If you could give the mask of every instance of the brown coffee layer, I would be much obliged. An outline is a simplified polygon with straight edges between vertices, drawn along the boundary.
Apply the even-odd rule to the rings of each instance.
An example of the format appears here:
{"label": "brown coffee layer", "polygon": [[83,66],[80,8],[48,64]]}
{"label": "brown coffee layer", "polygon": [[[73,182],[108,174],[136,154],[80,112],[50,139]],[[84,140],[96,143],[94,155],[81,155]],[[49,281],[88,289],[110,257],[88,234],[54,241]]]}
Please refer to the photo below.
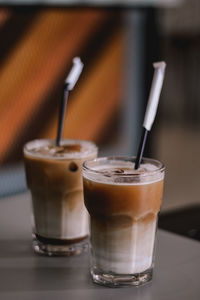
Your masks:
{"label": "brown coffee layer", "polygon": [[48,159],[41,158],[25,157],[25,164],[27,180],[27,184],[30,189],[34,195],[33,199],[40,199],[40,201],[56,201],[55,205],[63,206],[63,201],[67,201],[69,210],[77,206],[77,201],[82,201],[82,179],[81,174],[82,160],[73,160],[59,161]]}
{"label": "brown coffee layer", "polygon": [[[126,185],[108,184],[96,182],[84,178],[84,198],[85,204],[92,218],[103,220],[107,222],[115,223],[115,222],[127,224],[130,222],[134,222],[140,220],[144,222],[149,222],[152,218],[156,218],[156,216],[160,209],[162,198],[163,184],[163,180],[147,184],[130,185]],[[118,217],[115,219],[116,215]]]}
{"label": "brown coffee layer", "polygon": [[[62,188],[66,186],[70,186],[70,188],[74,188],[80,186],[81,180],[81,169],[83,161],[79,159],[63,160],[50,159],[46,159],[42,157],[25,156],[25,165],[27,177],[27,183],[30,189],[33,185],[38,187],[42,186],[43,188],[45,187],[56,188],[54,189]],[[72,166],[73,163],[73,168]]]}
{"label": "brown coffee layer", "polygon": [[[30,189],[33,187],[55,190],[61,189],[65,189],[67,190],[70,186],[70,190],[79,188],[82,184],[81,169],[83,161],[79,159],[71,160],[65,160],[47,159],[40,157],[25,156],[25,164],[27,180],[27,184]],[[73,163],[73,168],[72,166]]]}
{"label": "brown coffee layer", "polygon": [[43,237],[37,234],[35,234],[35,235],[38,240],[39,241],[45,244],[56,245],[69,245],[73,244],[78,243],[86,239],[89,236],[86,236],[74,239],[59,239],[49,238]]}
{"label": "brown coffee layer", "polygon": [[157,217],[157,214],[152,213],[148,213],[143,217],[136,221],[131,216],[127,215],[118,215],[107,217],[95,217],[91,217],[91,224],[94,224],[97,229],[104,232],[112,230],[119,230],[122,228],[127,228],[132,226],[136,223],[138,224],[136,225],[143,224],[143,226],[149,226],[147,225],[155,221]]}

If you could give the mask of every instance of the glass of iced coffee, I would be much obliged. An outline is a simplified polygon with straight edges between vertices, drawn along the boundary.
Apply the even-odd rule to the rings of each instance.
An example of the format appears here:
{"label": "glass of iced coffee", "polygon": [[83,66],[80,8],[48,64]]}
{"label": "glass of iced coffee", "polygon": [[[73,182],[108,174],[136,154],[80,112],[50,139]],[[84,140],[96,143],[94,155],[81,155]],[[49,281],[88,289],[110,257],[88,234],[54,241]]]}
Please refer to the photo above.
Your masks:
{"label": "glass of iced coffee", "polygon": [[83,166],[84,201],[91,218],[91,274],[94,282],[113,287],[127,285],[141,285],[151,280],[154,263],[154,248],[157,223],[157,217],[161,206],[163,189],[164,173],[164,165],[158,161],[151,159],[144,158],[138,170],[134,170],[135,161],[135,157],[107,157],[105,158],[99,158],[85,162]]}
{"label": "glass of iced coffee", "polygon": [[82,171],[82,165],[85,160],[97,157],[97,147],[91,142],[67,139],[62,141],[61,146],[56,146],[54,140],[42,139],[29,142],[23,147],[27,184],[32,196],[33,218],[33,248],[38,253],[48,255],[72,255],[81,253],[87,246],[87,241],[89,228],[88,223],[88,214],[83,202]]}

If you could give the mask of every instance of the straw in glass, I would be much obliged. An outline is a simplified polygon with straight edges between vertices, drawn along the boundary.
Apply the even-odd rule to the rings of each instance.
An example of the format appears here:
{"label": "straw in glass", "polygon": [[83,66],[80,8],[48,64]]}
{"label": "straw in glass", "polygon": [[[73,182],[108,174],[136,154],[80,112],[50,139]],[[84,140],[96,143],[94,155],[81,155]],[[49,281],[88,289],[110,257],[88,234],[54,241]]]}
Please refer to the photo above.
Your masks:
{"label": "straw in glass", "polygon": [[148,133],[151,129],[152,126],[155,119],[156,114],[160,96],[161,91],[163,83],[166,65],[166,63],[164,62],[157,62],[153,64],[154,69],[154,74],[152,83],[149,97],[145,114],[143,125],[143,130],[138,150],[136,158],[135,167],[136,171],[140,166],[140,164],[142,160],[143,155],[147,137]]}
{"label": "straw in glass", "polygon": [[56,142],[56,146],[60,146],[63,132],[64,123],[65,119],[65,115],[68,97],[69,95],[69,91],[71,91],[74,87],[81,73],[83,68],[83,64],[78,56],[73,59],[73,64],[72,68],[70,72],[65,80],[63,88],[63,92],[61,100],[59,112],[58,125]]}

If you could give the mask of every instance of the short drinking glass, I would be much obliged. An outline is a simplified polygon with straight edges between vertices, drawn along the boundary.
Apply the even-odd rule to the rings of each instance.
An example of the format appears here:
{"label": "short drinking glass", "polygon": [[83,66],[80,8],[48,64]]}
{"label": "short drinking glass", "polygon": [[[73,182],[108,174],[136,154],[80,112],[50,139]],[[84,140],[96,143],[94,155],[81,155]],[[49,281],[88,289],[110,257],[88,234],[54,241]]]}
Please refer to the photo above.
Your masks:
{"label": "short drinking glass", "polygon": [[85,160],[97,157],[97,148],[93,143],[85,141],[67,139],[62,141],[61,146],[56,146],[54,140],[41,139],[28,142],[24,147],[24,156],[27,184],[32,196],[33,218],[33,247],[36,252],[49,256],[54,255],[68,255],[79,254],[87,247],[88,227],[88,214],[85,208],[83,200],[82,169],[82,165]]}

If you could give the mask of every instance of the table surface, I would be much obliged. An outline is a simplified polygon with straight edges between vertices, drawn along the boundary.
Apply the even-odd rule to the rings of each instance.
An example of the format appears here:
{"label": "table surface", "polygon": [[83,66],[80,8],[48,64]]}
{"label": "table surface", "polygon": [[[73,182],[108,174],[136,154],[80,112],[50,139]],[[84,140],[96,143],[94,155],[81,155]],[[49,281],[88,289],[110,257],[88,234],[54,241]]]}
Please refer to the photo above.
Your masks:
{"label": "table surface", "polygon": [[152,282],[142,287],[110,288],[99,286],[92,283],[89,273],[88,260],[88,255],[86,254],[74,257],[45,257],[34,254],[31,247],[30,202],[29,196],[27,193],[8,198],[0,199],[0,300],[6,300],[17,299],[24,300],[35,299],[39,300],[64,299],[86,299],[88,300],[109,299],[160,300],[189,300],[200,300],[200,281],[199,277],[200,263],[200,243],[196,241],[181,237],[164,231],[158,230],[158,235],[156,251],[156,264],[154,272],[154,277]]}

